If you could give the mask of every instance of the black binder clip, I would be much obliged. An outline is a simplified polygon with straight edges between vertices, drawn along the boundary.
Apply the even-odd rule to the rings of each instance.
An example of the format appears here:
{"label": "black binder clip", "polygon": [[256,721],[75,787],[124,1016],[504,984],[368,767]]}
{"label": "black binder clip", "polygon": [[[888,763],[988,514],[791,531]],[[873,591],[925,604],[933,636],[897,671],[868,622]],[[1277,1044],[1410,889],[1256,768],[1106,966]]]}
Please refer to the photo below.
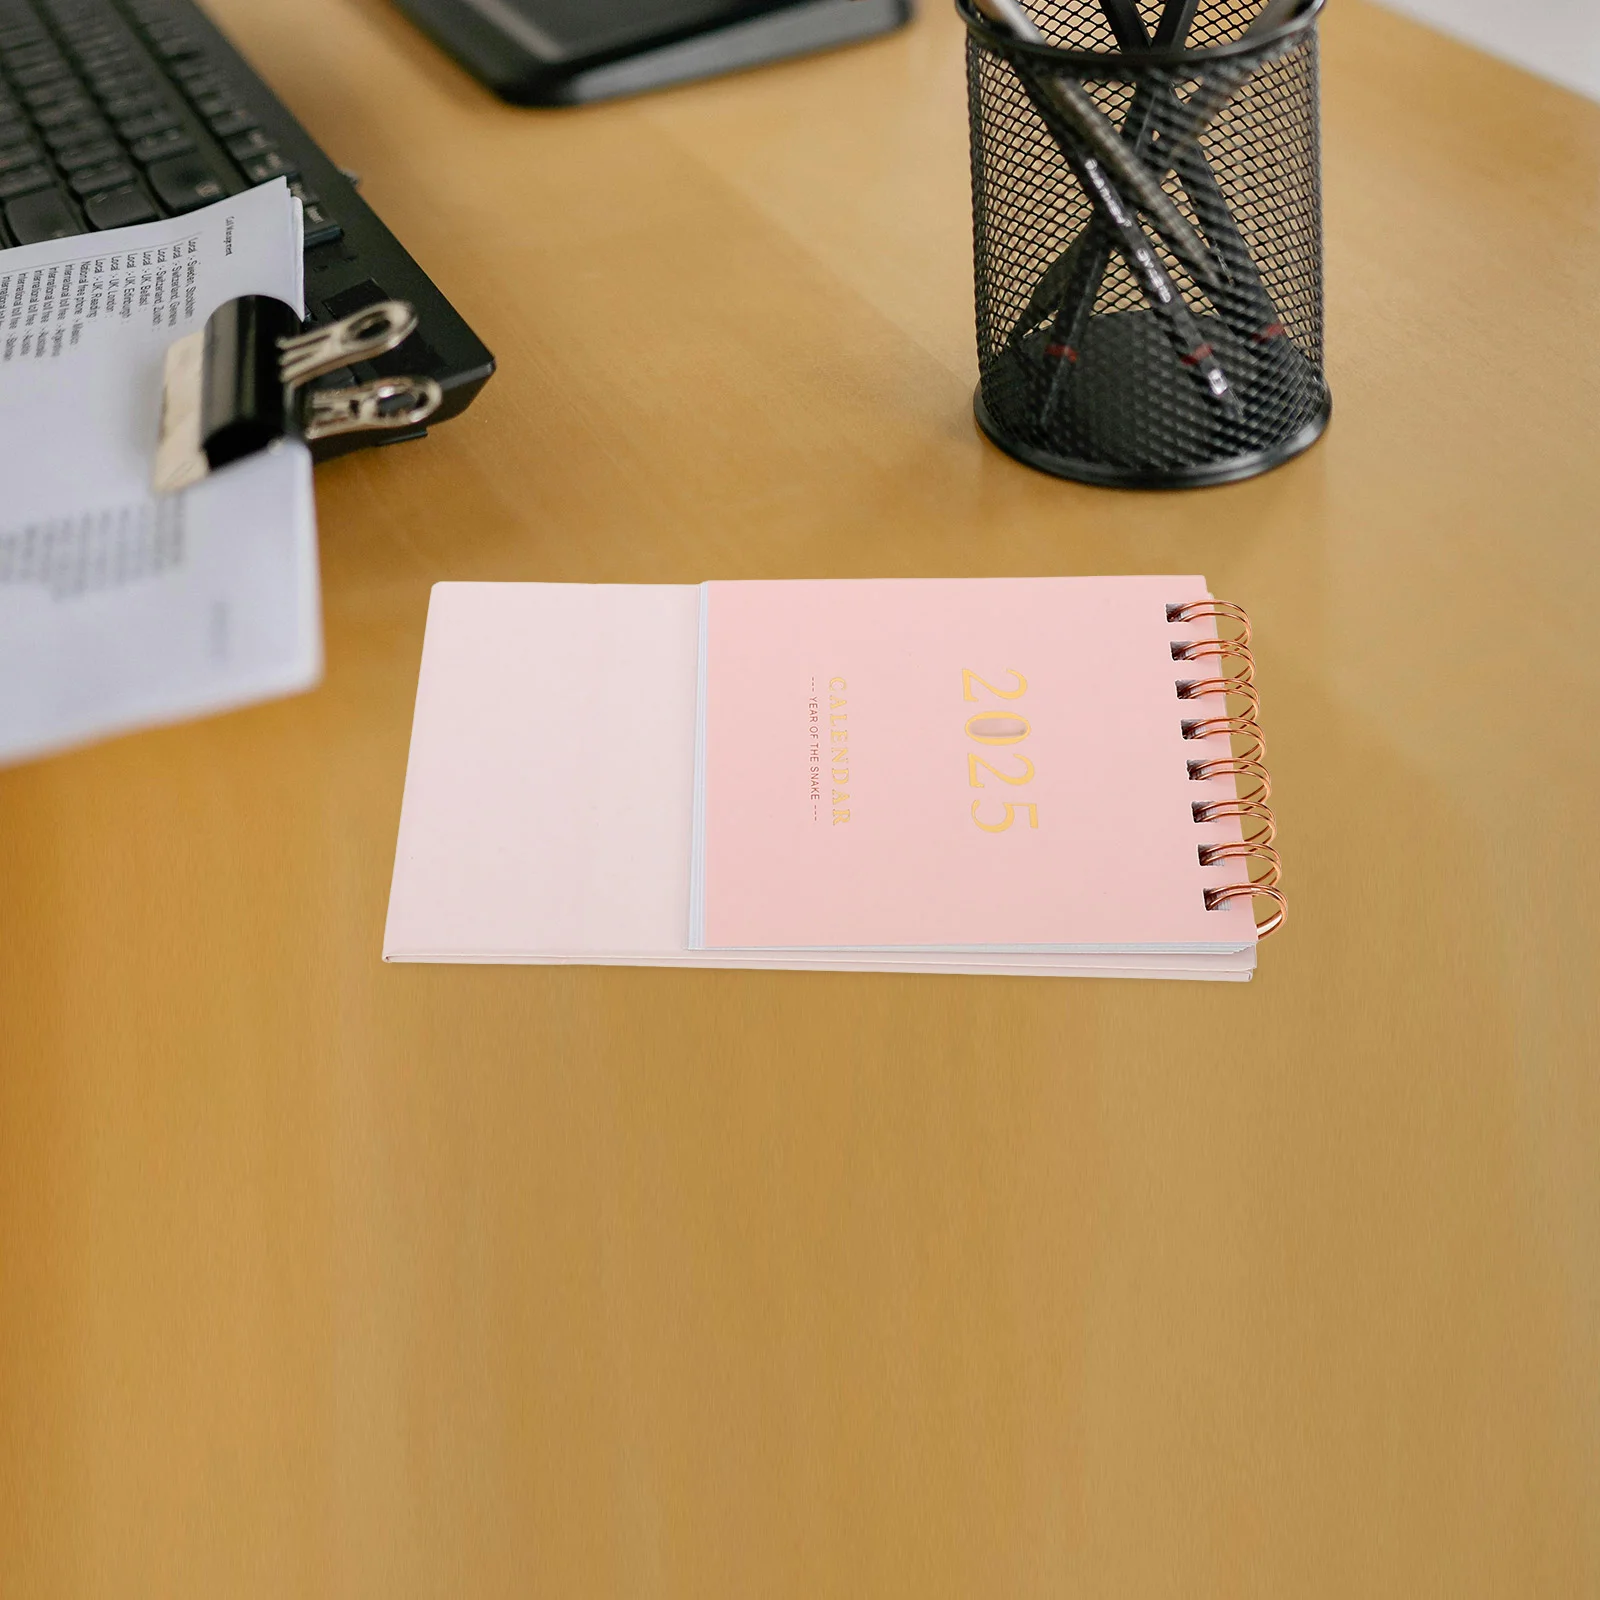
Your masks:
{"label": "black binder clip", "polygon": [[310,442],[341,434],[413,428],[430,419],[443,401],[441,388],[433,379],[413,377],[384,379],[349,388],[314,390],[306,387],[318,378],[395,350],[415,330],[418,320],[411,306],[401,301],[382,301],[330,325],[307,328],[288,305],[270,296],[247,296],[224,304],[211,315],[203,329],[173,344],[166,357],[161,427],[153,482],[157,493],[175,493],[201,480],[210,472],[292,437]]}

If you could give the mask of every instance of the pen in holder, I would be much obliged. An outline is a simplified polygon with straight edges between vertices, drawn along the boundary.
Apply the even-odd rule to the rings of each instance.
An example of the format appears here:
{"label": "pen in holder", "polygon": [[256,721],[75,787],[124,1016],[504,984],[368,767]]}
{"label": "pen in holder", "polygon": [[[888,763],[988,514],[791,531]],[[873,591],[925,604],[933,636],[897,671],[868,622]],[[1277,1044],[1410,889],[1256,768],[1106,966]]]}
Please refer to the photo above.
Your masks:
{"label": "pen in holder", "polygon": [[1310,446],[1326,426],[1332,403],[1323,372],[1323,301],[1316,20],[1321,0],[955,0],[967,24],[980,382],[974,408],[983,431],[1002,449],[1037,468],[1080,481],[1132,487],[1182,487],[1230,482],[1268,470]]}

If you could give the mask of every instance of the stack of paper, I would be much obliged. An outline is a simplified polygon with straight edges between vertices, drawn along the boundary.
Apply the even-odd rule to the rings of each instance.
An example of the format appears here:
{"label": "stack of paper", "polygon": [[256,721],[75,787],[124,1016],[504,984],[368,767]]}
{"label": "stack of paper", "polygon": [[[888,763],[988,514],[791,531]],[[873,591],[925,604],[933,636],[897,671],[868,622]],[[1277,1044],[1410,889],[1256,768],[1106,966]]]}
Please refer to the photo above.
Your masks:
{"label": "stack of paper", "polygon": [[1247,900],[1209,906],[1207,892],[1245,877],[1237,860],[1205,865],[1202,848],[1241,840],[1238,819],[1200,820],[1195,806],[1237,799],[1233,775],[1194,776],[1194,763],[1230,759],[1227,733],[1188,738],[1196,711],[1177,686],[1208,671],[1174,660],[1173,646],[1215,634],[1215,623],[1170,621],[1169,609],[1209,598],[1198,577],[711,584],[697,587],[449,584],[436,586],[429,615],[385,943],[388,960],[571,963],[1248,979],[1258,939]]}
{"label": "stack of paper", "polygon": [[6,489],[0,503],[0,762],[18,760],[109,733],[221,709],[311,686],[321,671],[314,513],[308,454],[300,444],[286,444],[165,500],[150,490],[166,350],[226,301],[245,294],[273,295],[303,312],[301,207],[279,180],[180,218],[0,252],[0,440]]}

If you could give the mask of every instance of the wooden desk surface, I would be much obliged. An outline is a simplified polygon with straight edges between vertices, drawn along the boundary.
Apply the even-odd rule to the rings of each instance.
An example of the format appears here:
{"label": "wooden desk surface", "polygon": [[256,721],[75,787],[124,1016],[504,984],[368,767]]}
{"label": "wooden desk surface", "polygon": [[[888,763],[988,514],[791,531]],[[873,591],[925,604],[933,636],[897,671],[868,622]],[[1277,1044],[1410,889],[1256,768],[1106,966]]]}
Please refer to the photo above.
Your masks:
{"label": "wooden desk surface", "polygon": [[[503,368],[472,413],[423,444],[359,456],[319,474],[329,676],[312,696],[0,773],[0,1593],[21,1597],[1051,1597],[1575,1597],[1600,1591],[1600,1048],[1597,1043],[1600,396],[1600,110],[1351,0],[1334,4],[1324,32],[1333,430],[1310,456],[1257,483],[1166,499],[1064,486],[1011,463],[976,436],[960,32],[942,0],[906,35],[859,51],[585,113],[520,114],[496,105],[375,0],[216,0],[216,11],[497,352]],[[691,582],[709,576],[1086,573],[1199,570],[1255,613],[1294,920],[1251,987],[632,971],[384,968],[379,947],[428,587],[441,578]]]}

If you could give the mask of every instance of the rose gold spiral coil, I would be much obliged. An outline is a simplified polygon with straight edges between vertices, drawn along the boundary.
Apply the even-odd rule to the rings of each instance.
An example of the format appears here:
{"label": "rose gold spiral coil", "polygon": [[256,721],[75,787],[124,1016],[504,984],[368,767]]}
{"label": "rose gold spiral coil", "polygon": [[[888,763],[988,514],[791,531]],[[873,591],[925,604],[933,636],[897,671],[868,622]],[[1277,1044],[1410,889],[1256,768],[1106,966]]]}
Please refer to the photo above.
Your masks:
{"label": "rose gold spiral coil", "polygon": [[[1191,809],[1196,823],[1213,823],[1225,820],[1238,820],[1246,843],[1273,845],[1276,834],[1275,816],[1269,807],[1259,802],[1232,800],[1196,802]],[[1244,834],[1245,823],[1259,823],[1258,831]]]}
{"label": "rose gold spiral coil", "polygon": [[1248,700],[1254,708],[1259,708],[1259,691],[1251,680],[1234,677],[1221,677],[1208,679],[1178,682],[1177,695],[1180,700],[1191,700],[1210,695],[1238,696]]}
{"label": "rose gold spiral coil", "polygon": [[1177,605],[1169,605],[1166,610],[1166,618],[1169,623],[1186,623],[1209,617],[1219,621],[1232,621],[1242,629],[1236,642],[1248,646],[1250,639],[1250,622],[1248,616],[1241,607],[1226,601],[1206,600]]}
{"label": "rose gold spiral coil", "polygon": [[1200,863],[1205,866],[1212,866],[1229,860],[1242,860],[1248,863],[1262,862],[1266,869],[1265,874],[1249,879],[1253,883],[1269,887],[1277,885],[1281,877],[1281,861],[1275,849],[1257,842],[1230,841],[1201,847],[1198,852]]}
{"label": "rose gold spiral coil", "polygon": [[1265,752],[1265,741],[1258,724],[1252,716],[1236,718],[1213,718],[1198,722],[1184,724],[1184,736],[1186,740],[1196,740],[1223,733],[1252,741],[1252,746],[1243,751],[1233,751],[1234,757],[1242,761],[1259,762]]}
{"label": "rose gold spiral coil", "polygon": [[1235,675],[1246,681],[1253,679],[1255,664],[1253,653],[1240,641],[1219,639],[1188,641],[1173,645],[1171,649],[1172,659],[1179,661],[1193,661],[1212,657],[1220,661],[1232,659],[1243,663],[1244,670]]}
{"label": "rose gold spiral coil", "polygon": [[1279,909],[1264,922],[1256,925],[1257,939],[1263,940],[1281,929],[1287,919],[1288,905],[1285,895],[1278,887],[1249,883],[1204,890],[1207,910],[1216,910],[1233,900],[1249,897],[1259,897],[1271,899]]}
{"label": "rose gold spiral coil", "polygon": [[[1248,741],[1250,747],[1227,757],[1187,762],[1188,777],[1198,783],[1229,776],[1235,779],[1233,798],[1194,802],[1191,810],[1197,825],[1237,821],[1241,837],[1198,846],[1199,864],[1208,868],[1229,862],[1241,862],[1247,875],[1245,882],[1206,887],[1202,890],[1206,910],[1217,910],[1239,899],[1269,900],[1275,909],[1255,927],[1258,941],[1276,933],[1287,920],[1288,904],[1280,885],[1282,865],[1276,846],[1276,818],[1267,803],[1272,791],[1271,777],[1264,765],[1265,739],[1257,720],[1261,698],[1254,682],[1255,658],[1249,647],[1251,630],[1248,614],[1233,602],[1209,600],[1166,607],[1168,623],[1186,623],[1208,618],[1233,624],[1239,630],[1234,637],[1173,643],[1171,653],[1175,661],[1214,660],[1219,676],[1175,683],[1177,698],[1182,701],[1231,696],[1247,702],[1247,709],[1236,715],[1219,715],[1181,722],[1185,741],[1223,735]],[[1240,663],[1240,671],[1228,673],[1228,662]],[[1253,780],[1253,786],[1244,792],[1241,780]]]}
{"label": "rose gold spiral coil", "polygon": [[1194,761],[1187,764],[1190,780],[1200,782],[1226,776],[1254,778],[1257,785],[1250,792],[1236,796],[1241,802],[1263,803],[1270,798],[1272,787],[1270,773],[1255,759],[1243,760],[1230,757],[1207,761]]}

